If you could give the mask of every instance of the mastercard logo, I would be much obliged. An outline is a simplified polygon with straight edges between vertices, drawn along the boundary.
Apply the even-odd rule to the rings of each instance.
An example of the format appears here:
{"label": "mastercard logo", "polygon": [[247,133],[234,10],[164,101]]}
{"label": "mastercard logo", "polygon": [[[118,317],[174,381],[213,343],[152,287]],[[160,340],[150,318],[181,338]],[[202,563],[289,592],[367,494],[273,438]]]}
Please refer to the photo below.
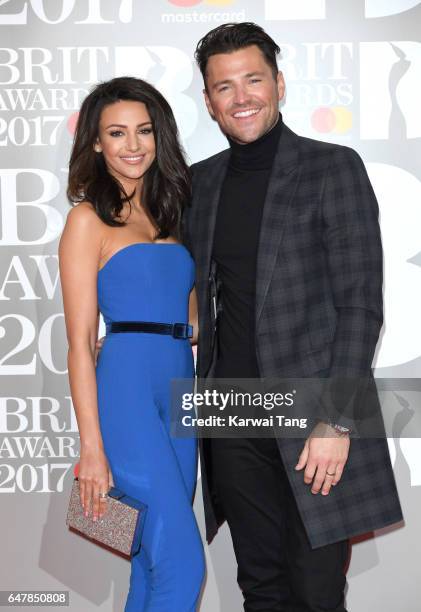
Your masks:
{"label": "mastercard logo", "polygon": [[237,0],[167,0],[171,4],[180,7],[190,7],[198,5],[202,3],[206,5],[217,6],[225,6],[233,4]]}
{"label": "mastercard logo", "polygon": [[342,134],[350,131],[352,127],[352,114],[346,107],[320,107],[315,109],[311,116],[311,125],[314,130],[321,133],[327,133],[332,132]]}

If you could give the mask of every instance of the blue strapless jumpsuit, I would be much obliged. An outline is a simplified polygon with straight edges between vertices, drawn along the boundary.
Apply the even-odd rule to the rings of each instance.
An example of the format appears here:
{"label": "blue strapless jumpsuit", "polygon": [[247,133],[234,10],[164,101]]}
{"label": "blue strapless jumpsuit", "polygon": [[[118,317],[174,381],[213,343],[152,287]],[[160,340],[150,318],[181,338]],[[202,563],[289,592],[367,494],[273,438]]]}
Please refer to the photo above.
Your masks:
{"label": "blue strapless jumpsuit", "polygon": [[[195,612],[204,574],[203,547],[192,507],[197,471],[197,440],[193,438],[170,438],[170,382],[172,378],[194,378],[194,364],[189,339],[176,339],[171,336],[148,333],[107,333],[98,361],[96,370],[99,420],[105,451],[116,487],[148,505],[140,552],[132,557],[130,583],[125,612]],[[188,322],[188,297],[194,283],[194,263],[186,248],[178,244],[136,243],[119,249],[98,273],[98,304],[106,324],[117,321]]]}

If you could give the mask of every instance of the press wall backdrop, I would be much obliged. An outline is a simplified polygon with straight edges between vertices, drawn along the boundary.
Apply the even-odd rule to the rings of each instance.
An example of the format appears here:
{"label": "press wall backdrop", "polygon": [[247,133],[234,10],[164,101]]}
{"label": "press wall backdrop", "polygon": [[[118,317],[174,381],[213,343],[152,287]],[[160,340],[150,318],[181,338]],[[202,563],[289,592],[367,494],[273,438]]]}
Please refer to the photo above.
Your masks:
{"label": "press wall backdrop", "polygon": [[[192,59],[197,40],[213,27],[226,21],[256,21],[280,43],[287,93],[281,109],[286,123],[299,134],[352,146],[362,155],[379,201],[385,258],[385,323],[375,362],[377,377],[420,378],[421,364],[421,112],[421,3],[412,0],[0,0],[0,520],[0,590],[69,590],[71,612],[122,611],[128,588],[129,563],[69,533],[64,523],[74,464],[78,461],[79,439],[69,391],[66,367],[66,341],[58,272],[57,245],[69,208],[65,194],[69,151],[81,101],[95,83],[120,75],[133,75],[149,80],[166,95],[174,110],[189,159],[193,163],[226,147],[226,141],[209,117],[203,101],[201,77]],[[350,612],[419,610],[421,574],[419,559],[421,491],[421,441],[404,433],[420,402],[416,392],[395,392],[388,404],[396,418],[389,445],[407,524],[354,542],[348,575],[349,587],[347,601]],[[240,612],[243,603],[236,583],[236,566],[226,525],[206,552],[208,573],[200,612]],[[195,510],[203,534],[204,522],[199,481]]]}

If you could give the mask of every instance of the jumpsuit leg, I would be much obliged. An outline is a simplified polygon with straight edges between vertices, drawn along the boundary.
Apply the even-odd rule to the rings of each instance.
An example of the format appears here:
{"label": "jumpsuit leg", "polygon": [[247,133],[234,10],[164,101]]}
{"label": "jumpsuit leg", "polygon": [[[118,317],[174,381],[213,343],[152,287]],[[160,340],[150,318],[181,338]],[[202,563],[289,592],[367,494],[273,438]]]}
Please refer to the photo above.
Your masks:
{"label": "jumpsuit leg", "polygon": [[[125,612],[173,612],[195,612],[204,573],[204,563],[203,548],[191,503],[191,493],[187,489],[177,456],[167,432],[158,415],[155,416],[155,430],[152,436],[150,427],[147,448],[143,439],[141,444],[149,457],[148,466],[148,491],[137,489],[126,478],[118,477],[116,485],[148,504],[141,551],[132,560],[131,584]],[[190,453],[192,464],[196,453],[196,440],[182,440],[187,444],[184,451]]]}
{"label": "jumpsuit leg", "polygon": [[205,571],[203,547],[192,507],[192,502],[197,470],[197,439],[171,439],[168,428],[169,392],[163,390],[169,386],[161,382],[172,378],[163,368],[157,381],[144,370],[141,382],[137,385],[133,396],[133,385],[128,387],[128,394],[122,398],[121,386],[117,384],[115,390],[102,398],[101,421],[105,450],[114,479],[115,486],[148,505],[140,552],[131,559],[130,588],[124,612],[195,612]]}

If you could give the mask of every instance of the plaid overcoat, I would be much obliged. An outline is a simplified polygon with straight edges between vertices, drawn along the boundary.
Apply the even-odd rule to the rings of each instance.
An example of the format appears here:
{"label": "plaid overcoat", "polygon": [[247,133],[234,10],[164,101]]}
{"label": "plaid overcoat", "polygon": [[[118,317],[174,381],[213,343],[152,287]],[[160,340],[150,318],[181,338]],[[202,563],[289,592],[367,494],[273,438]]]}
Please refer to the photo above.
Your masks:
{"label": "plaid overcoat", "polygon": [[[260,375],[264,377],[318,377],[322,372],[334,377],[370,376],[372,362],[382,323],[382,253],[377,202],[361,158],[350,148],[299,137],[284,125],[271,173],[265,201],[258,246],[255,307],[256,327],[256,346]],[[314,548],[383,527],[401,520],[402,515],[386,438],[352,439],[349,456],[340,482],[325,496],[312,494],[303,479],[303,472],[294,469],[303,446],[304,439],[281,438],[277,443],[310,543]],[[215,335],[210,278],[216,213],[230,152],[226,150],[192,166],[193,182],[193,198],[183,217],[184,239],[194,258],[196,266],[196,288],[199,306],[198,377],[209,376],[215,356]],[[210,542],[225,518],[212,488],[208,439],[199,440],[207,538]]]}

